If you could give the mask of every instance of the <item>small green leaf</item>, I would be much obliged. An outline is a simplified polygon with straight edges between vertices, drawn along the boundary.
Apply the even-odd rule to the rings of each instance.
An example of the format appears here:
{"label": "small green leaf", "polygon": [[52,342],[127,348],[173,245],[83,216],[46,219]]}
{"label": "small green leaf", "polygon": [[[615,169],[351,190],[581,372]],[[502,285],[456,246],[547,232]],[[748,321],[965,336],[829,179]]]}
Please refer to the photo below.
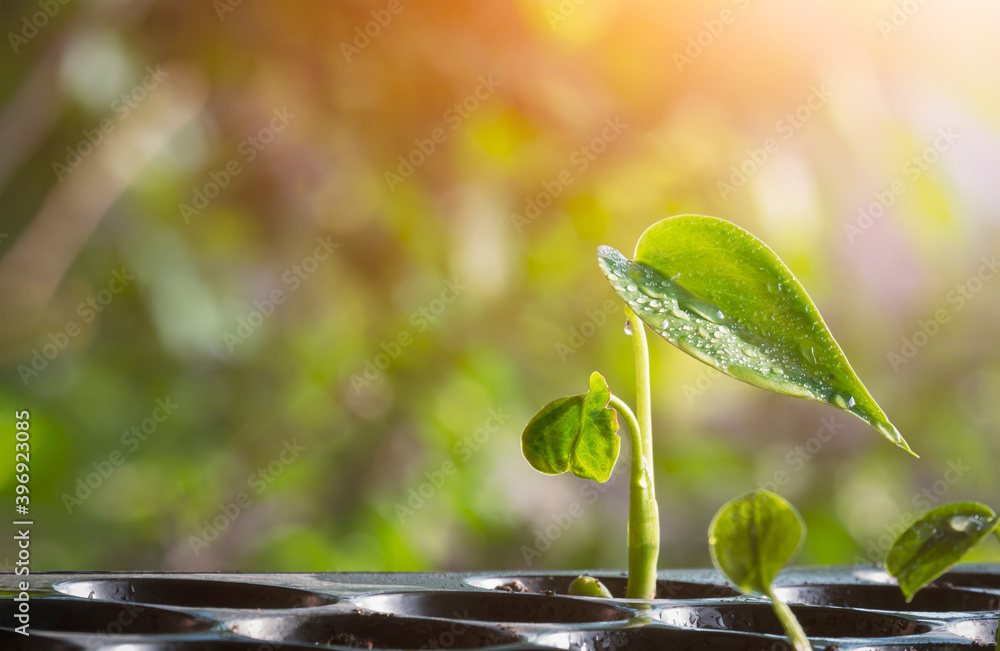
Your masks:
{"label": "small green leaf", "polygon": [[544,406],[525,427],[521,437],[523,455],[536,470],[548,474],[559,474],[569,470],[579,477],[603,482],[609,479],[620,451],[620,439],[616,433],[618,426],[615,410],[607,407],[611,395],[607,383],[599,373],[595,372],[590,376],[590,389],[588,393],[559,399]]}
{"label": "small green leaf", "polygon": [[615,291],[654,332],[693,357],[737,379],[782,394],[822,401],[858,416],[898,446],[910,452],[909,447],[858,378],[804,288],[782,262],[761,240],[734,224],[718,218],[698,215],[681,215],[661,220],[647,229],[637,244],[634,263],[610,246],[598,248],[599,263]]}
{"label": "small green leaf", "polygon": [[1000,519],[988,506],[973,502],[959,502],[941,505],[927,512],[897,538],[885,559],[885,569],[897,579],[908,602],[915,593],[962,559],[964,555],[991,533],[997,530]]}
{"label": "small green leaf", "polygon": [[777,494],[764,490],[759,490],[730,501],[718,511],[709,527],[709,545],[714,565],[738,588],[745,593],[771,594],[770,586],[775,577],[801,546],[804,538],[804,525],[800,516],[793,506]]}
{"label": "small green leaf", "polygon": [[570,585],[568,591],[569,595],[604,598],[610,599],[613,598],[609,590],[605,587],[601,581],[593,577],[584,575],[576,578]]}

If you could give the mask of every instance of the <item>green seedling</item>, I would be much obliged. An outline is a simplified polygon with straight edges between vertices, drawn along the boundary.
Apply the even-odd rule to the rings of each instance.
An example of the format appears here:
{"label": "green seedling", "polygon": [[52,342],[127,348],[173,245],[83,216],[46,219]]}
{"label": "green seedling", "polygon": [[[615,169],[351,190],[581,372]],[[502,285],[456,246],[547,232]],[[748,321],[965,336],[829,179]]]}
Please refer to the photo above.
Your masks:
{"label": "green seedling", "polygon": [[701,215],[680,215],[655,223],[639,238],[633,261],[609,246],[598,247],[598,263],[615,292],[625,302],[626,330],[632,337],[636,379],[636,414],[612,392],[600,373],[592,374],[588,393],[557,400],[540,409],[522,433],[522,452],[532,466],[545,474],[569,472],[600,482],[608,480],[619,453],[617,414],[622,416],[628,429],[632,453],[628,531],[629,566],[627,598],[654,599],[659,541],[659,523],[653,477],[650,379],[646,327],[686,353],[732,377],[778,393],[824,402],[856,415],[904,450],[911,450],[860,381],[808,295],[789,270],[764,243],[745,230],[725,220]]}
{"label": "green seedling", "polygon": [[[917,592],[960,561],[970,551],[993,533],[1000,539],[1000,517],[989,506],[974,502],[955,502],[932,508],[898,536],[885,557],[885,567],[888,573],[897,579],[908,603]],[[1000,650],[1000,633],[996,647]]]}
{"label": "green seedling", "polygon": [[568,591],[570,595],[592,597],[605,598],[609,599],[613,597],[608,590],[599,579],[584,575],[576,578],[570,585]]}
{"label": "green seedling", "polygon": [[734,585],[745,594],[761,594],[769,598],[785,632],[795,651],[811,651],[811,647],[803,630],[789,607],[776,596],[772,585],[775,577],[800,548],[805,538],[805,526],[797,510],[779,495],[765,490],[759,490],[730,501],[717,512],[709,527],[709,546],[714,565]]}

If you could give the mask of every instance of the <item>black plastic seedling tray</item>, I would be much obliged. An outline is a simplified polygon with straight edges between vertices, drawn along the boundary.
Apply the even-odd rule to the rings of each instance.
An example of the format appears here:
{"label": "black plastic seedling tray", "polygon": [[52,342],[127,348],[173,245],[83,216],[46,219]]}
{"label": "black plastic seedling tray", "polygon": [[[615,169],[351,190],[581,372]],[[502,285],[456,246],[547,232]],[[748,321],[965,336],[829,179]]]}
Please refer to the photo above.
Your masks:
{"label": "black plastic seedling tray", "polygon": [[[583,649],[783,651],[789,648],[766,600],[738,595],[714,570],[661,571],[656,600],[598,599],[566,596],[567,586],[579,572],[539,573],[264,573],[187,574],[169,573],[33,573],[28,604],[30,638],[17,633],[15,617],[24,602],[16,600],[18,576],[0,574],[0,642],[3,649],[114,649],[126,651],[331,648],[336,649]],[[948,573],[907,603],[890,577],[876,567],[790,568],[780,576],[777,593],[790,603],[816,649],[886,651],[994,649],[1000,600],[1000,565],[974,565]],[[625,592],[624,573],[594,572],[616,596]]]}

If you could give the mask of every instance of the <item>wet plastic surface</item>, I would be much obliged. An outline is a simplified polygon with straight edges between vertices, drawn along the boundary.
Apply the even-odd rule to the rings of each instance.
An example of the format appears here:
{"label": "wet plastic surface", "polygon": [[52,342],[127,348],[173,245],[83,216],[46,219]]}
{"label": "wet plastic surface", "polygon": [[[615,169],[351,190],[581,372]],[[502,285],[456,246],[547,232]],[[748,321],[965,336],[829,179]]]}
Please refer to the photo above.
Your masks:
{"label": "wet plastic surface", "polygon": [[[266,574],[49,573],[31,575],[30,638],[14,631],[24,601],[15,601],[17,576],[0,574],[0,645],[4,649],[116,649],[134,651],[260,649],[490,649],[496,651],[557,648],[596,651],[624,649],[783,651],[789,648],[766,599],[740,596],[712,570],[661,571],[656,600],[598,599],[566,596],[568,585],[579,573],[380,574],[368,573]],[[789,601],[816,649],[847,651],[938,651],[994,648],[1000,604],[1000,565],[960,566],[906,603],[889,578],[877,566],[787,569],[779,578],[778,594]],[[615,597],[623,596],[626,581],[623,572],[587,572],[602,579]]]}

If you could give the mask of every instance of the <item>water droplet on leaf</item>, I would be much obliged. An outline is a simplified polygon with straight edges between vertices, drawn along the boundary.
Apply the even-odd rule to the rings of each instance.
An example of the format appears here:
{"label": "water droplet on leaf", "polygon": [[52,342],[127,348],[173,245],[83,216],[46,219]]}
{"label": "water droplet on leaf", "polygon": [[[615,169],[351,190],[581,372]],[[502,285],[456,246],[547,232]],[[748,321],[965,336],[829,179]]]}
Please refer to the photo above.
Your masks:
{"label": "water droplet on leaf", "polygon": [[832,396],[832,400],[834,404],[842,409],[851,409],[855,404],[855,398],[852,396],[848,396],[837,393]]}

